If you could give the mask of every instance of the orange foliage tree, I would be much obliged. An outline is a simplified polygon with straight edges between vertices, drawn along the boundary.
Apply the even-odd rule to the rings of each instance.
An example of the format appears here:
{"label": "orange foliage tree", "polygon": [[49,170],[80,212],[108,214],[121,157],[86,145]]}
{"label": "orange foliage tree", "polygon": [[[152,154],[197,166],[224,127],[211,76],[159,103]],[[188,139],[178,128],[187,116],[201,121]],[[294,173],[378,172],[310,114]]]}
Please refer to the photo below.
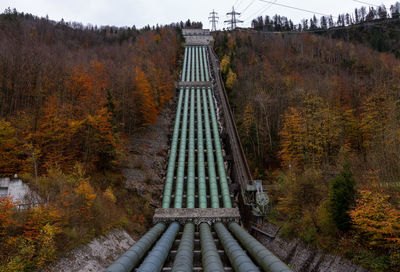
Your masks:
{"label": "orange foliage tree", "polygon": [[71,161],[72,157],[67,145],[65,144],[71,142],[71,134],[69,128],[68,121],[58,109],[59,103],[59,99],[56,97],[49,97],[43,110],[43,114],[39,121],[39,125],[37,130],[30,134],[29,141],[40,150],[39,168],[41,173],[45,172],[45,170],[56,164],[57,164],[66,169],[72,168]]}
{"label": "orange foliage tree", "polygon": [[369,244],[372,246],[387,248],[395,250],[400,250],[400,211],[393,206],[389,201],[389,196],[377,191],[361,190],[359,199],[356,202],[356,206],[350,213],[351,218],[354,225],[364,236],[368,237]]}
{"label": "orange foliage tree", "polygon": [[136,86],[134,94],[135,98],[136,98],[140,113],[141,113],[142,121],[145,125],[149,125],[155,123],[157,119],[157,111],[154,97],[152,93],[151,86],[146,76],[142,70],[138,67],[136,67],[135,74],[135,80]]}
{"label": "orange foliage tree", "polygon": [[81,117],[87,114],[93,114],[97,110],[105,105],[107,101],[106,98],[106,90],[108,83],[108,77],[102,64],[97,61],[92,61],[90,64],[88,69],[84,69],[81,65],[76,66],[73,70],[70,82],[70,87],[72,95],[72,99],[71,104],[73,112],[70,114],[79,114]]}
{"label": "orange foliage tree", "polygon": [[25,162],[26,157],[23,150],[23,146],[21,142],[17,137],[17,132],[13,127],[10,122],[6,122],[5,120],[0,120],[0,175],[10,176],[21,171]]}
{"label": "orange foliage tree", "polygon": [[15,207],[15,203],[14,203],[7,197],[0,197],[0,237],[1,237],[7,233],[7,229],[15,223],[14,219],[12,217],[14,213],[13,208]]}
{"label": "orange foliage tree", "polygon": [[109,169],[114,169],[114,167],[118,165],[118,154],[120,151],[120,143],[118,133],[113,132],[113,127],[111,123],[111,115],[106,108],[102,108],[93,115],[88,115],[85,119],[78,121],[72,121],[69,128],[72,135],[70,139],[74,139],[68,144],[71,151],[75,152],[75,159],[84,163],[86,169],[103,171]]}

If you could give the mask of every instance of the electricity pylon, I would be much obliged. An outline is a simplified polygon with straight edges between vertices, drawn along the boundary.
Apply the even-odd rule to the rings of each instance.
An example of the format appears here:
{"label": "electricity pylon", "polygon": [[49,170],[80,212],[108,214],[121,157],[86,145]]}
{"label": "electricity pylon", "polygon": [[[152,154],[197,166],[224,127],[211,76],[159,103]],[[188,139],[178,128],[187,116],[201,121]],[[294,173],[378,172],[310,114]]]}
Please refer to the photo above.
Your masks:
{"label": "electricity pylon", "polygon": [[240,13],[235,11],[234,8],[235,7],[232,7],[232,11],[226,14],[226,15],[231,16],[231,18],[230,20],[226,20],[223,22],[230,24],[230,30],[234,30],[237,26],[238,23],[243,23],[243,21],[238,19],[236,16],[242,14]]}
{"label": "electricity pylon", "polygon": [[219,14],[213,10],[214,11],[210,12],[209,21],[212,25],[211,31],[216,31],[216,25],[218,22],[219,17],[217,15]]}

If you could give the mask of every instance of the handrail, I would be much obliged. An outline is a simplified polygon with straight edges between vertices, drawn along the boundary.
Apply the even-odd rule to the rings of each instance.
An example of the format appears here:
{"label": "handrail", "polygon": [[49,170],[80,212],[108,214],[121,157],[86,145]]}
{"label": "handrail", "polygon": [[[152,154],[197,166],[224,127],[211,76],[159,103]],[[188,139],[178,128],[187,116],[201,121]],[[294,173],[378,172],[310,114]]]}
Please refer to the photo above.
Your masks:
{"label": "handrail", "polygon": [[[219,67],[213,71],[218,70],[218,72],[215,76],[217,81],[218,80],[222,89],[222,93],[223,99],[221,99],[222,105],[225,108],[224,113],[228,116],[226,116],[231,127],[231,130],[229,134],[231,138],[233,137],[238,146],[238,150],[241,162],[238,163],[242,164],[242,168],[244,171],[242,178],[244,179],[246,183],[252,183],[252,178],[251,174],[246,158],[240,139],[236,126],[236,125],[228,99],[226,90],[222,81],[222,77],[220,72]],[[218,59],[213,49],[209,46],[209,50],[213,55],[215,59]],[[245,184],[240,184],[242,187],[244,190]]]}

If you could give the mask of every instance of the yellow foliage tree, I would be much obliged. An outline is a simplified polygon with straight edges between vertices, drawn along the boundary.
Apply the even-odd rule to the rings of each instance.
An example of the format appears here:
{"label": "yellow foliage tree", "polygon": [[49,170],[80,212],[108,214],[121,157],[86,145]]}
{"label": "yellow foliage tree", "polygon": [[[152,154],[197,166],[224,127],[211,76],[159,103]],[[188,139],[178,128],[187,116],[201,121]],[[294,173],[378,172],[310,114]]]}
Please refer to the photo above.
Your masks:
{"label": "yellow foliage tree", "polygon": [[289,107],[287,112],[283,115],[283,126],[280,132],[281,141],[281,150],[279,153],[283,166],[296,169],[302,168],[304,163],[304,147],[303,136],[305,131],[304,126],[305,120],[295,108]]}
{"label": "yellow foliage tree", "polygon": [[103,194],[103,196],[111,202],[114,203],[116,202],[116,198],[111,188],[112,187],[108,187]]}
{"label": "yellow foliage tree", "polygon": [[232,89],[235,84],[237,81],[237,76],[230,68],[229,70],[226,81],[226,87],[230,89]]}
{"label": "yellow foliage tree", "polygon": [[75,192],[81,196],[85,200],[85,204],[87,208],[90,208],[94,201],[96,197],[96,194],[92,186],[91,186],[87,180],[84,180],[75,190]]}
{"label": "yellow foliage tree", "polygon": [[223,74],[227,73],[230,63],[230,59],[229,56],[224,56],[220,63],[220,70]]}
{"label": "yellow foliage tree", "polygon": [[361,121],[360,125],[363,138],[363,144],[364,148],[368,149],[374,146],[382,146],[385,142],[386,135],[385,131],[386,131],[389,118],[389,113],[390,109],[386,102],[386,97],[382,94],[378,94],[370,97],[366,100],[362,107]]}
{"label": "yellow foliage tree", "polygon": [[302,169],[305,166],[311,166],[318,167],[326,163],[330,163],[335,158],[340,147],[341,129],[339,115],[330,108],[329,104],[323,102],[321,98],[312,96],[307,96],[304,100],[304,109],[300,111],[290,107],[283,117],[283,126],[280,133],[281,139],[281,150],[279,154],[282,160],[282,164],[286,167],[290,165],[294,166],[298,169]]}
{"label": "yellow foliage tree", "polygon": [[254,109],[251,103],[247,103],[245,109],[243,116],[243,127],[245,132],[247,136],[249,135],[249,131],[251,126],[254,122]]}

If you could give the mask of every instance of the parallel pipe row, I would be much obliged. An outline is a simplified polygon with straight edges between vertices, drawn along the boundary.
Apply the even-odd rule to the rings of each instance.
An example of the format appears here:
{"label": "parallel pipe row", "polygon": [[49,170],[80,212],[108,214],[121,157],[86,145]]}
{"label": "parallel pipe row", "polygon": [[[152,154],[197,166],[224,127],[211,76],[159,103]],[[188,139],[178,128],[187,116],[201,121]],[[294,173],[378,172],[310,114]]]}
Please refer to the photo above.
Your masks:
{"label": "parallel pipe row", "polygon": [[[198,152],[197,159],[197,172],[199,207],[204,208],[208,207],[207,200],[207,196],[205,167],[207,166],[211,203],[212,208],[220,208],[217,178],[217,170],[218,173],[222,196],[223,206],[227,208],[232,207],[223,158],[218,129],[214,104],[210,88],[206,92],[205,88],[195,90],[195,89],[181,88],[179,98],[172,143],[165,184],[162,206],[164,208],[169,208],[171,204],[172,190],[175,174],[176,178],[175,187],[174,208],[183,208],[183,195],[185,184],[185,173],[187,176],[186,184],[187,188],[186,208],[195,208],[196,171],[195,166],[195,127],[194,123],[195,119],[195,114],[197,113],[197,147]],[[182,75],[183,80],[190,81],[209,80],[206,50],[204,46],[200,47],[189,46],[185,48],[185,52]],[[205,141],[207,157],[207,164],[205,164],[204,155],[199,151],[204,150],[203,135],[203,116],[202,112],[204,113]],[[186,163],[186,143],[188,123],[189,118],[189,128],[188,155]],[[177,140],[181,142],[177,151]],[[188,114],[189,102],[190,104],[190,114]],[[197,101],[195,101],[195,95],[197,95]],[[197,106],[197,112],[194,111]],[[216,158],[214,158],[214,149]]]}
{"label": "parallel pipe row", "polygon": [[210,108],[212,125],[213,128],[214,144],[216,152],[217,166],[221,191],[222,198],[223,200],[223,204],[225,208],[232,208],[229,188],[227,179],[226,175],[224,162],[220,140],[218,127],[214,105],[213,97],[210,88],[208,88],[208,96]]}
{"label": "parallel pipe row", "polygon": [[215,167],[213,150],[212,137],[210,127],[209,113],[208,108],[206,95],[205,88],[203,88],[202,93],[204,112],[204,118],[205,132],[206,140],[207,160],[208,178],[210,190],[211,208],[218,208],[220,207],[219,203],[219,199],[218,188],[216,180],[216,174]]}
{"label": "parallel pipe row", "polygon": [[[195,162],[194,145],[195,141],[194,134],[194,123],[195,113],[192,114],[192,109],[196,108],[193,100],[195,89],[185,89],[181,88],[180,91],[174,129],[172,140],[167,172],[164,188],[162,207],[168,209],[171,205],[171,200],[174,183],[174,175],[176,175],[174,208],[181,208],[182,206],[185,178],[185,167],[186,163],[185,158],[186,148],[188,100],[190,96],[190,111],[189,136],[188,165],[187,196],[186,207],[191,208],[195,208]],[[197,81],[207,79],[209,80],[205,47],[190,46],[185,48],[182,76],[182,81]],[[204,168],[205,170],[204,156],[198,155],[198,173],[199,195],[199,207],[207,208],[207,202],[205,180],[206,180]],[[208,173],[212,175],[209,179],[211,182],[210,190],[213,197],[211,206],[216,208],[219,207],[218,192],[216,181],[215,167],[213,158],[210,158],[214,155],[207,152],[207,159],[211,159],[212,163],[207,162]],[[198,135],[198,150],[202,147],[203,143],[199,141],[199,136],[202,140],[202,121],[201,106],[197,105],[197,111]],[[207,144],[211,153],[213,149],[207,139]],[[204,110],[208,115],[208,110],[207,105],[203,105]],[[218,154],[222,152],[217,151],[217,164],[220,160]],[[177,169],[175,169],[176,165],[177,155],[178,153],[178,162]],[[226,177],[222,176],[222,187]],[[225,205],[226,200],[224,195],[224,206],[229,207],[229,205]],[[222,173],[219,165],[218,167],[218,173]],[[178,142],[180,136],[179,152],[178,149]],[[211,117],[215,116],[212,110]],[[204,89],[202,95],[204,101]],[[184,107],[182,115],[182,103]],[[180,134],[179,133],[180,123],[181,125]],[[196,94],[199,95],[199,89]],[[208,124],[207,120],[206,130]]]}
{"label": "parallel pipe row", "polygon": [[[165,184],[162,207],[166,209],[170,207],[175,173],[176,177],[174,207],[182,208],[183,190],[185,183],[185,169],[187,176],[187,199],[186,206],[190,208],[195,208],[195,199],[196,177],[198,182],[199,208],[207,208],[207,194],[205,169],[207,165],[211,204],[211,208],[219,208],[218,188],[217,181],[219,179],[223,204],[227,208],[232,207],[224,163],[212,91],[204,88],[181,88],[180,90]],[[261,267],[264,271],[279,272],[291,271],[289,268],[236,223],[232,222],[228,224],[228,230],[221,222],[214,223],[214,228],[234,270],[239,271],[258,271]],[[161,271],[180,227],[179,222],[172,222],[167,229],[165,223],[158,223],[105,271],[110,272],[124,272],[131,271],[140,264],[138,271]],[[209,81],[206,47],[186,47],[182,75],[182,81]],[[201,223],[199,227],[202,256],[202,263],[204,271],[225,271],[212,235],[210,226],[206,223]],[[173,265],[172,271],[193,271],[194,223],[189,222],[185,224],[183,232]],[[197,121],[197,169],[195,165],[195,121]],[[188,147],[188,155],[186,164],[186,144]],[[204,150],[207,154],[207,163],[205,163]],[[189,131],[188,144],[185,142]],[[153,245],[152,249],[144,259],[144,257]],[[177,145],[180,137],[179,152]],[[251,261],[256,260],[258,267]],[[179,155],[177,165],[176,160],[177,154]],[[216,174],[216,164],[218,173],[218,178]],[[205,136],[205,143],[203,136],[203,131]],[[246,253],[250,254],[251,258]]]}
{"label": "parallel pipe row", "polygon": [[185,82],[204,81],[209,81],[208,62],[206,47],[204,46],[185,46],[184,59],[182,70],[181,81]]}

